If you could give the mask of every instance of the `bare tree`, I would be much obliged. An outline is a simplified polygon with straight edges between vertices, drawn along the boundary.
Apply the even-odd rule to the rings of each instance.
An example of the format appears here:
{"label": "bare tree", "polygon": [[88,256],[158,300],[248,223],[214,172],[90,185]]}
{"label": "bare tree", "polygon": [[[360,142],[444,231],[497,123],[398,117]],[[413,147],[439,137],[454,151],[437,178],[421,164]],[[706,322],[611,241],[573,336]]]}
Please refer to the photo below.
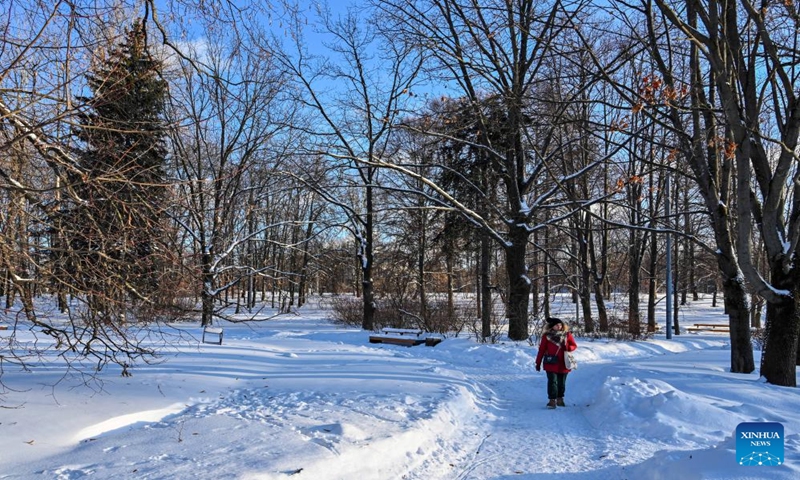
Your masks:
{"label": "bare tree", "polygon": [[[660,0],[655,2],[665,21],[691,40],[693,66],[692,89],[694,105],[719,105],[722,114],[721,131],[709,129],[711,117],[706,115],[706,131],[714,135],[706,144],[714,145],[725,160],[721,165],[715,161],[697,173],[722,249],[720,267],[725,275],[726,307],[737,316],[731,318],[732,336],[739,352],[746,352],[749,340],[748,307],[739,271],[752,289],[767,302],[767,340],[760,373],[773,384],[794,386],[800,321],[800,278],[793,262],[800,237],[800,205],[795,201],[800,121],[800,106],[795,89],[798,79],[797,29],[800,21],[795,6],[788,2],[758,5],[746,0],[734,2],[669,2]],[[729,171],[735,166],[735,195],[727,202],[716,193],[708,194],[718,182],[730,183]],[[752,243],[755,227],[767,253],[767,276],[759,271]],[[732,224],[727,221],[729,208],[736,208],[736,245],[730,245],[732,234],[722,235]],[[734,371],[752,371],[752,359],[743,356],[733,359]],[[702,67],[713,83],[713,98],[702,89],[704,75]],[[696,142],[697,158],[702,152],[701,142]]]}
{"label": "bare tree", "polygon": [[[16,230],[3,229],[1,242],[4,272],[10,281],[6,283],[7,304],[13,304],[7,294],[15,290],[22,300],[21,316],[16,317],[15,328],[28,328],[38,337],[51,337],[52,343],[42,342],[32,351],[15,343],[15,334],[11,334],[8,352],[1,361],[24,365],[52,346],[71,368],[83,369],[82,361],[92,360],[96,369],[111,363],[120,364],[124,375],[137,359],[147,359],[154,354],[153,348],[142,344],[138,335],[139,326],[130,325],[125,314],[126,302],[116,302],[113,314],[100,321],[93,321],[84,314],[87,300],[99,291],[69,275],[64,275],[57,254],[67,248],[60,214],[63,206],[91,204],[84,187],[92,185],[101,189],[114,183],[135,189],[145,184],[116,173],[93,176],[74,148],[79,145],[69,135],[78,118],[77,93],[88,91],[85,73],[102,62],[104,53],[119,44],[132,13],[141,15],[144,42],[149,46],[147,34],[151,19],[149,8],[135,9],[127,2],[57,2],[10,2],[0,25],[0,122],[3,134],[0,150],[0,189],[10,202],[10,212],[16,219]],[[64,317],[52,316],[36,307],[32,300],[34,292],[42,294],[57,293]],[[125,285],[119,272],[97,270],[93,275],[102,282],[112,282],[128,294],[135,290],[133,281]],[[92,128],[98,134],[120,132],[119,125],[99,124]],[[99,228],[94,236],[99,245],[112,237],[110,229]],[[118,204],[123,210],[143,205],[138,199]],[[157,293],[140,291],[139,300],[150,302]],[[26,169],[15,168],[14,158],[25,162]],[[145,129],[135,126],[126,132],[132,135]],[[77,303],[67,305],[67,292]]]}
{"label": "bare tree", "polygon": [[[746,320],[747,296],[742,278],[734,232],[735,224],[729,212],[736,204],[731,195],[731,174],[733,166],[728,142],[723,138],[715,107],[715,91],[704,82],[706,75],[704,64],[700,63],[700,52],[705,48],[695,42],[684,43],[676,42],[674,30],[664,27],[670,25],[662,15],[657,15],[652,1],[642,1],[636,9],[634,4],[619,2],[611,3],[620,10],[618,17],[621,23],[614,33],[621,41],[646,48],[646,56],[635,83],[616,81],[609,75],[609,85],[613,86],[622,100],[632,106],[633,122],[643,115],[656,124],[659,132],[664,131],[664,135],[652,136],[651,140],[662,139],[653,145],[667,161],[672,177],[681,171],[675,166],[683,159],[688,164],[703,201],[712,229],[715,246],[717,264],[725,293],[726,310],[731,326],[732,350],[731,371],[748,373],[753,370],[752,350],[749,327]],[[697,14],[690,8],[685,11],[687,25],[697,25]],[[703,246],[701,238],[691,237],[699,245]],[[670,228],[671,232],[678,235],[684,233]],[[631,122],[630,117],[621,123]]]}
{"label": "bare tree", "polygon": [[250,264],[238,253],[251,247],[251,242],[263,238],[266,231],[286,221],[284,217],[273,219],[274,223],[255,221],[276,183],[274,178],[285,153],[276,142],[289,114],[278,106],[280,92],[284,85],[280,72],[268,56],[261,53],[244,37],[234,34],[220,35],[198,46],[185,46],[176,66],[171,116],[176,127],[172,140],[179,202],[171,218],[189,235],[197,267],[196,284],[201,294],[202,325],[210,325],[217,312],[214,305],[229,288],[265,271]]}
{"label": "bare tree", "polygon": [[[537,213],[557,198],[563,181],[580,175],[603,162],[600,157],[582,170],[552,175],[548,167],[561,159],[565,151],[552,141],[557,131],[553,128],[569,104],[577,98],[578,90],[565,92],[554,115],[541,115],[530,108],[539,84],[556,81],[548,70],[552,59],[559,55],[568,55],[575,46],[570,31],[584,19],[588,2],[537,2],[530,0],[477,2],[467,3],[448,0],[384,0],[377,3],[387,21],[383,23],[389,36],[407,43],[426,46],[431,71],[437,80],[453,86],[470,102],[480,120],[481,130],[489,131],[489,122],[502,122],[505,134],[495,142],[482,145],[498,174],[501,194],[492,208],[504,230],[495,229],[492,222],[442,190],[436,191],[444,203],[461,212],[491,236],[504,250],[508,290],[506,312],[509,322],[509,338],[516,340],[528,338],[528,315],[531,281],[528,275],[527,252],[529,237],[539,226],[532,224]],[[487,118],[482,111],[483,97],[493,97],[502,109],[503,118]],[[533,195],[533,187],[549,175],[551,187]],[[447,137],[447,131],[427,133]],[[388,168],[402,169],[400,164]]]}
{"label": "bare tree", "polygon": [[375,297],[373,277],[376,218],[375,194],[379,184],[379,169],[373,161],[385,158],[389,153],[391,129],[402,109],[419,66],[415,49],[405,45],[387,45],[385,49],[379,49],[373,27],[356,9],[349,9],[341,15],[336,15],[323,8],[316,12],[321,30],[330,41],[326,43],[328,56],[311,56],[302,29],[306,25],[305,12],[295,9],[289,12],[292,43],[279,57],[283,65],[294,77],[299,95],[297,101],[304,104],[318,122],[310,128],[315,142],[304,145],[311,156],[325,159],[333,173],[330,177],[339,188],[330,188],[330,184],[319,186],[318,193],[328,202],[338,207],[348,219],[344,225],[356,241],[358,264],[360,268],[363,300],[363,328],[370,330],[374,327]]}

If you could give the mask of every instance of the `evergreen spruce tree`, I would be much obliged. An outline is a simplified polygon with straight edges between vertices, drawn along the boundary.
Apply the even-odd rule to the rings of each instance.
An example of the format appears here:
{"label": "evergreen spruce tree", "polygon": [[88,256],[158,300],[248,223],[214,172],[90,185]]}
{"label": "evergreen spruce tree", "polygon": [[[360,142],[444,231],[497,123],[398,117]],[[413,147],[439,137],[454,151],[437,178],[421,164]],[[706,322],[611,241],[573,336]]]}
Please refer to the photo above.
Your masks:
{"label": "evergreen spruce tree", "polygon": [[91,96],[78,98],[85,110],[74,133],[79,141],[78,154],[85,175],[71,179],[73,188],[80,200],[66,210],[61,224],[66,233],[66,260],[63,264],[74,285],[88,299],[90,316],[106,321],[124,320],[128,301],[147,298],[158,290],[159,241],[162,236],[161,221],[166,192],[164,177],[166,127],[163,118],[168,85],[160,76],[161,62],[153,58],[148,51],[144,25],[137,20],[128,31],[122,44],[110,50],[87,76]]}

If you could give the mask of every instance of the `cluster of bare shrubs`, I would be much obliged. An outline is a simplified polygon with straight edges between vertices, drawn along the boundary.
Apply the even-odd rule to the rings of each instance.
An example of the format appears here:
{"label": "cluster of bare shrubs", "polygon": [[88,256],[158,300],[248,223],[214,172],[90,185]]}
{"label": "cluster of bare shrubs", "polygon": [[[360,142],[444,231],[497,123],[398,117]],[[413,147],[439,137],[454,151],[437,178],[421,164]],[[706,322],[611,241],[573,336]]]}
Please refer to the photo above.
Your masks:
{"label": "cluster of bare shrubs", "polygon": [[[401,302],[395,299],[381,298],[376,301],[376,308],[374,318],[374,327],[376,331],[386,327],[397,328],[418,328],[427,332],[457,335],[466,327],[474,322],[475,316],[474,308],[457,302],[450,313],[446,300],[434,300],[427,302],[424,316],[420,314],[422,310],[419,301],[408,299]],[[361,328],[363,317],[363,299],[351,296],[339,295],[326,300],[326,306],[330,306],[332,313],[332,320],[338,324]]]}
{"label": "cluster of bare shrubs", "polygon": [[641,325],[639,334],[634,334],[630,332],[628,321],[612,315],[609,319],[608,330],[602,331],[596,328],[591,332],[586,332],[585,326],[582,321],[575,321],[574,319],[570,321],[571,331],[575,337],[590,340],[604,339],[622,341],[635,341],[648,340],[653,338],[655,332],[649,332],[646,325]]}

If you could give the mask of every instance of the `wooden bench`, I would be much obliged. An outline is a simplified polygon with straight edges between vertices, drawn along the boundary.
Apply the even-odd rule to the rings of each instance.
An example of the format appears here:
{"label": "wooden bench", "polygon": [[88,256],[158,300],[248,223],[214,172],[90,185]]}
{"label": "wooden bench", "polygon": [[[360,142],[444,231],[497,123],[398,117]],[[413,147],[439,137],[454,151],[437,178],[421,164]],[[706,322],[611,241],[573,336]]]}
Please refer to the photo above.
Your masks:
{"label": "wooden bench", "polygon": [[441,339],[433,337],[422,337],[424,332],[420,329],[411,329],[391,328],[387,327],[382,329],[380,335],[372,335],[368,338],[370,343],[385,343],[406,346],[413,346],[423,344],[427,346],[434,346],[442,341]]}
{"label": "wooden bench", "polygon": [[696,323],[691,327],[687,327],[686,331],[694,332],[703,331],[725,333],[730,333],[729,325],[725,324],[714,324],[700,323]]}
{"label": "wooden bench", "polygon": [[0,324],[0,330],[8,330],[8,325],[4,325]]}
{"label": "wooden bench", "polygon": [[413,336],[420,337],[424,332],[420,329],[416,329],[394,328],[386,327],[381,329],[382,334],[393,334],[403,336]]}
{"label": "wooden bench", "polygon": [[202,343],[207,343],[221,345],[223,338],[223,329],[220,327],[213,327],[207,326],[203,328]]}

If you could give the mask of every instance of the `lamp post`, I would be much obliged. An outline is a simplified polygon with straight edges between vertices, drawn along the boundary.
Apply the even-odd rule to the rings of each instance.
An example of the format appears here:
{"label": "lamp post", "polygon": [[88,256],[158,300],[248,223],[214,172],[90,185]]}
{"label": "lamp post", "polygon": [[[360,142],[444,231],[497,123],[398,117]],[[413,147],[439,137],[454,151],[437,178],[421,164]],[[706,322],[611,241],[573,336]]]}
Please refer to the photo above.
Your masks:
{"label": "lamp post", "polygon": [[[666,338],[672,339],[672,249],[672,234],[667,230],[666,237],[666,324],[665,322]],[[670,176],[669,171],[667,168],[665,183],[665,212],[666,220],[665,224],[669,227],[670,223]]]}

